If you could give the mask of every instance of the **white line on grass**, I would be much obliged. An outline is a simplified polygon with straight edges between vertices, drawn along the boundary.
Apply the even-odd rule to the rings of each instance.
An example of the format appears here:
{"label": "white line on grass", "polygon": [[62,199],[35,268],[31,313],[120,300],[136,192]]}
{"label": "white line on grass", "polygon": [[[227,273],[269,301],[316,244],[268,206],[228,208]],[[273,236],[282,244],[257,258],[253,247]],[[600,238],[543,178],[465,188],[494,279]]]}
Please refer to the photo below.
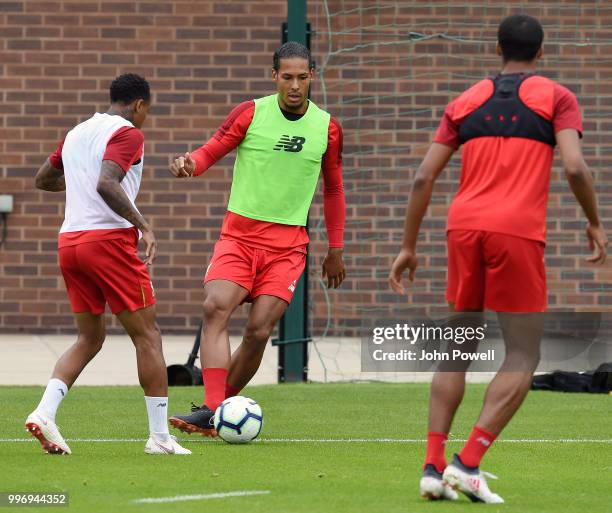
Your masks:
{"label": "white line on grass", "polygon": [[[264,438],[253,441],[253,443],[426,443],[427,439],[360,438],[342,439],[331,439],[303,438],[299,439],[269,438]],[[558,439],[498,439],[495,443],[597,443],[608,444],[612,443],[612,439],[583,439],[562,438]],[[81,438],[69,439],[68,437],[67,442],[102,443],[125,443],[146,442],[146,439],[134,438],[99,439]],[[36,442],[34,438],[8,438],[4,439],[0,439],[0,443],[27,442]],[[205,438],[199,439],[185,439],[181,441],[200,443],[214,443],[215,440]],[[464,443],[467,439],[449,439],[448,443]]]}
{"label": "white line on grass", "polygon": [[271,493],[270,491],[259,491],[256,490],[252,491],[240,491],[221,493],[204,494],[194,495],[181,495],[169,497],[145,498],[131,501],[134,503],[167,503],[185,501],[216,499],[220,499],[234,497],[265,495]]}

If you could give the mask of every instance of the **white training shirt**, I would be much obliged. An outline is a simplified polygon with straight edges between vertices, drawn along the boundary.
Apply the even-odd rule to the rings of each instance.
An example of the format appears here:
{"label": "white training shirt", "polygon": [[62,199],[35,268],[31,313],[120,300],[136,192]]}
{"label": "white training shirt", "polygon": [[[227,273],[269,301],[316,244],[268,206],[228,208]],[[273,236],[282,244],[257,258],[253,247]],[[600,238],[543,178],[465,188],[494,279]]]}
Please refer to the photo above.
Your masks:
{"label": "white training shirt", "polygon": [[[121,128],[134,126],[131,122],[118,115],[96,113],[94,116],[78,125],[68,132],[61,151],[66,187],[66,197],[65,218],[59,233],[104,229],[131,228],[132,224],[115,213],[105,202],[97,191],[102,162],[109,139]],[[139,189],[142,176],[144,155],[143,153],[127,171],[121,185],[135,209],[135,202]]]}

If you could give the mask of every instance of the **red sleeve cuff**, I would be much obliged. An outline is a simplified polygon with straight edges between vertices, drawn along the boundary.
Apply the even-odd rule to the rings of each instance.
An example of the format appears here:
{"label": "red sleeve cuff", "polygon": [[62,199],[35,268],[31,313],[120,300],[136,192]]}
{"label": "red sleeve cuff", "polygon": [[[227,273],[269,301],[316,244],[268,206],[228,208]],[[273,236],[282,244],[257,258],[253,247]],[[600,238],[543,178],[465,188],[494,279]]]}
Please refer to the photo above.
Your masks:
{"label": "red sleeve cuff", "polygon": [[344,229],[337,229],[335,230],[328,230],[328,247],[333,248],[344,249]]}
{"label": "red sleeve cuff", "polygon": [[64,140],[60,140],[56,149],[48,158],[51,165],[56,169],[63,170],[62,149],[63,149]]}
{"label": "red sleeve cuff", "polygon": [[52,154],[48,157],[50,163],[54,168],[58,169],[63,170],[63,162],[61,158],[54,154]]}

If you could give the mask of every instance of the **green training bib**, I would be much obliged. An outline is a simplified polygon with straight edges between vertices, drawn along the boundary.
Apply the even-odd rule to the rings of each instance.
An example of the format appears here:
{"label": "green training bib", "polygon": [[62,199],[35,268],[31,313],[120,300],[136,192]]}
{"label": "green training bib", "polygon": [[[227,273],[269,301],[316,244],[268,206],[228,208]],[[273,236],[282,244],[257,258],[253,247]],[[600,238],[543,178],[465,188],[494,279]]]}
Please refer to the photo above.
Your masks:
{"label": "green training bib", "polygon": [[320,172],[322,158],[327,148],[330,115],[309,101],[307,112],[298,120],[292,121],[285,119],[278,103],[278,94],[255,99],[254,115],[245,137],[238,147],[228,208],[232,212],[253,219],[283,224],[305,226]]}

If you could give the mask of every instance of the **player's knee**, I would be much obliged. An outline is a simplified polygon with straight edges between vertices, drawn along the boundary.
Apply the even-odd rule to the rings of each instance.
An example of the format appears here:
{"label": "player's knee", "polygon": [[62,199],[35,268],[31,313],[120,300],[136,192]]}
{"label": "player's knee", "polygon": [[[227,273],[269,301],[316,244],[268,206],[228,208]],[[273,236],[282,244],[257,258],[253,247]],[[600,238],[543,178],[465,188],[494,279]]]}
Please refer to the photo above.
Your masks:
{"label": "player's knee", "polygon": [[534,372],[538,365],[540,360],[540,351],[539,347],[517,347],[507,349],[504,362],[505,367],[517,372]]}
{"label": "player's knee", "polygon": [[101,349],[103,345],[105,338],[105,333],[95,334],[87,334],[87,335],[80,333],[78,339],[79,343],[84,344],[87,348],[89,352],[93,354],[97,354]]}
{"label": "player's knee", "polygon": [[203,305],[203,312],[204,322],[209,323],[227,321],[231,313],[230,308],[218,296],[208,295],[205,299]]}
{"label": "player's knee", "polygon": [[131,335],[132,340],[136,348],[142,351],[161,352],[161,333],[157,324],[153,324]]}
{"label": "player's knee", "polygon": [[258,346],[266,343],[270,336],[272,331],[270,327],[264,324],[247,324],[244,338],[247,343],[250,343]]}

